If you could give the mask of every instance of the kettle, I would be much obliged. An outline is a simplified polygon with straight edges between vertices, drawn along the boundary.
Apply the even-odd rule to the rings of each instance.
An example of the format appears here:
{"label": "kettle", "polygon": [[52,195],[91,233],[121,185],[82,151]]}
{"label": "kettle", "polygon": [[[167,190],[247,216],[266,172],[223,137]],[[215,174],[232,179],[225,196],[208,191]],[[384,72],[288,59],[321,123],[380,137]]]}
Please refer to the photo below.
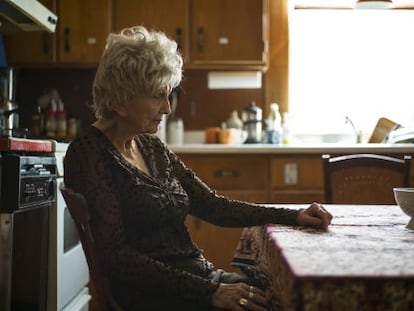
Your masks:
{"label": "kettle", "polygon": [[247,131],[247,138],[245,143],[262,143],[262,125],[263,121],[262,114],[262,109],[257,106],[255,102],[251,102],[242,112],[243,129]]}

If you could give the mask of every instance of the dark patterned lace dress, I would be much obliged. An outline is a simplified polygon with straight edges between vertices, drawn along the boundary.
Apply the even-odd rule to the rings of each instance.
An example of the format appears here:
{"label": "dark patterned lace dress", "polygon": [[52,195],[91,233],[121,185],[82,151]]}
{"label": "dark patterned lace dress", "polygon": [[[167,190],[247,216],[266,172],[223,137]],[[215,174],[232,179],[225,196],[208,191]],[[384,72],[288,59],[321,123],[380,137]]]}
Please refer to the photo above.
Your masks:
{"label": "dark patterned lace dress", "polygon": [[93,230],[96,237],[98,248],[112,288],[119,303],[128,310],[157,310],[166,306],[183,305],[178,310],[184,310],[187,305],[189,310],[198,310],[211,308],[211,298],[218,285],[210,276],[214,270],[212,263],[205,259],[199,247],[193,242],[185,225],[185,218],[189,214],[216,225],[230,227],[243,227],[271,223],[294,224],[298,212],[283,208],[268,208],[255,204],[231,200],[218,195],[198,178],[175,154],[154,135],[144,134],[136,136],[136,142],[151,173],[147,175],[126,161],[111,142],[100,130],[91,126],[84,134],[71,143],[65,157],[65,185],[85,195],[90,209]]}

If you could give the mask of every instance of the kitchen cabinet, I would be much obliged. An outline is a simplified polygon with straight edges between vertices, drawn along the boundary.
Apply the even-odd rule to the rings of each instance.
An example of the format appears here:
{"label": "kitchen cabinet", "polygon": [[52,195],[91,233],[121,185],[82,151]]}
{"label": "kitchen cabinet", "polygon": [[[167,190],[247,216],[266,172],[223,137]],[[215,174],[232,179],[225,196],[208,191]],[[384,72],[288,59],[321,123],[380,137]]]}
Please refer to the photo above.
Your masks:
{"label": "kitchen cabinet", "polygon": [[310,203],[315,201],[320,202],[324,202],[323,175],[323,165],[321,155],[294,155],[272,156],[270,164],[270,188],[270,202],[285,203]]}
{"label": "kitchen cabinet", "polygon": [[135,25],[141,25],[163,31],[178,42],[184,58],[186,68],[243,68],[252,67],[263,68],[267,62],[268,22],[268,0],[173,0],[168,2],[161,0],[144,0],[140,1],[128,0],[116,0],[113,5],[113,30],[118,31],[123,28]]}
{"label": "kitchen cabinet", "polygon": [[[43,31],[35,31],[33,32],[22,32],[8,33],[4,34],[4,43],[7,62],[13,65],[17,64],[38,63],[49,63],[56,60],[56,35]],[[57,13],[55,0],[38,0],[41,3],[51,11]]]}
{"label": "kitchen cabinet", "polygon": [[[267,193],[266,187],[267,181],[267,162],[266,158],[259,156],[250,156],[240,155],[236,156],[216,155],[180,155],[180,157],[188,167],[192,168],[201,179],[210,187],[218,192],[218,194],[227,196],[233,199],[244,200],[263,203],[266,201]],[[213,225],[193,217],[189,216],[186,222],[192,237],[203,250],[207,258],[212,261],[217,268],[222,268],[228,271],[236,271],[231,265],[232,258],[241,234],[242,228],[225,228]]]}
{"label": "kitchen cabinet", "polygon": [[110,16],[111,0],[58,0],[58,14],[59,18],[58,27],[58,61],[62,63],[98,63],[106,43],[106,39],[111,30]]}
{"label": "kitchen cabinet", "polygon": [[191,42],[191,61],[195,64],[218,64],[265,65],[267,55],[267,18],[268,12],[267,5],[267,1],[257,0],[193,0],[191,16],[192,17]]}
{"label": "kitchen cabinet", "polygon": [[188,57],[189,51],[188,32],[189,34],[189,12],[190,0],[172,0],[168,1],[162,0],[116,0],[113,4],[112,17],[113,15],[113,31],[118,32],[127,27],[142,25],[149,29],[154,29],[163,32],[176,41],[183,54],[184,58]]}
{"label": "kitchen cabinet", "polygon": [[[97,64],[105,46],[107,37],[110,31],[111,21],[110,16],[111,0],[41,0],[43,4],[58,15],[58,21],[55,35],[44,32],[38,32],[7,34],[5,38],[6,55],[9,63],[13,65],[40,64],[49,64],[53,63],[68,64]],[[23,48],[29,46],[30,48]]]}

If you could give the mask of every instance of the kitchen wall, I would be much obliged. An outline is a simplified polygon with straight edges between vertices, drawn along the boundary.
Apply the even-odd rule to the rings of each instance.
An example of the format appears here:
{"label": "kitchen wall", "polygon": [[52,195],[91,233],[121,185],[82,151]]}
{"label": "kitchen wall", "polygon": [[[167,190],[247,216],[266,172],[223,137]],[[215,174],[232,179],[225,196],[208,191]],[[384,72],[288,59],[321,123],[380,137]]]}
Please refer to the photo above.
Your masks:
{"label": "kitchen wall", "polygon": [[[221,122],[227,119],[231,111],[235,109],[241,112],[249,102],[254,101],[260,106],[264,107],[263,89],[239,89],[211,90],[207,88],[207,70],[190,70],[185,72],[179,95],[176,116],[184,119],[185,130],[201,130],[210,126],[220,126]],[[16,100],[19,105],[28,106],[37,105],[37,99],[49,89],[53,88],[57,90],[61,96],[68,114],[81,119],[84,126],[93,122],[94,118],[89,108],[92,99],[91,92],[95,69],[89,68],[19,68],[17,72],[17,81]],[[21,126],[30,128],[31,115],[21,115]]]}
{"label": "kitchen wall", "polygon": [[[17,77],[16,100],[19,106],[37,106],[37,99],[49,89],[53,88],[58,91],[65,105],[68,117],[73,117],[80,118],[83,124],[88,124],[92,122],[94,118],[88,106],[91,101],[91,90],[95,69],[87,69],[69,68],[65,69],[59,68],[27,68],[29,69],[17,68]],[[30,128],[31,114],[20,114],[20,126]]]}

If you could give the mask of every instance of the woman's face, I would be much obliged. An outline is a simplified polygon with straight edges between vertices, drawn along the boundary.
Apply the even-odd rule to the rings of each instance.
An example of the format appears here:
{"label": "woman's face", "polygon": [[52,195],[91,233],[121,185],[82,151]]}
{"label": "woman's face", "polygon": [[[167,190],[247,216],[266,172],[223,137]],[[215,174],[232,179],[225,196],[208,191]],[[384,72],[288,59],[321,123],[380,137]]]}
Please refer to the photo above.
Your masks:
{"label": "woman's face", "polygon": [[126,105],[124,114],[122,117],[128,126],[134,134],[145,133],[156,133],[163,117],[163,115],[168,115],[171,111],[169,99],[169,92],[166,87],[165,89],[155,94],[139,96]]}

